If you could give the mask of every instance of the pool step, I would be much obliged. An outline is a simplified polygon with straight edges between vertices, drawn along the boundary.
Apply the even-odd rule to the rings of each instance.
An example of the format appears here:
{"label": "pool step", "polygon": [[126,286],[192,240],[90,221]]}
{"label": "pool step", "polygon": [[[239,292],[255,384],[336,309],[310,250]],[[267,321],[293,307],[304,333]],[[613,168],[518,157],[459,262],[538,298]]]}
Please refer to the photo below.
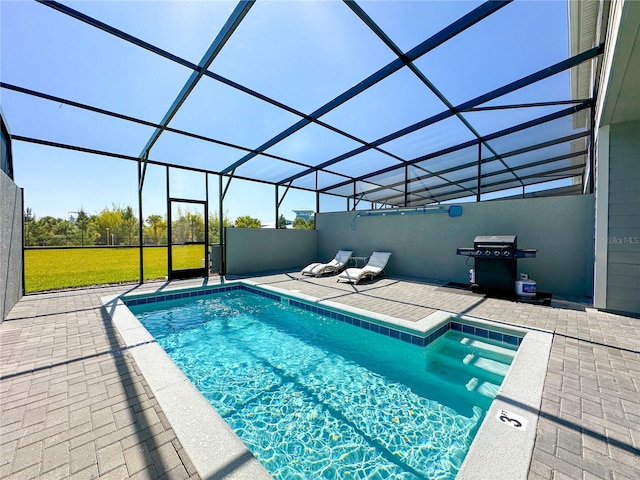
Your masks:
{"label": "pool step", "polygon": [[465,334],[461,332],[450,331],[448,335],[439,339],[443,343],[459,345],[469,351],[478,350],[482,352],[482,357],[509,364],[511,363],[516,352],[515,348],[510,348],[506,346],[502,345],[495,341]]}
{"label": "pool step", "polygon": [[446,375],[455,375],[459,377],[476,377],[483,381],[487,381],[496,384],[500,384],[508,371],[512,358],[506,358],[502,355],[488,355],[493,358],[486,358],[486,351],[480,349],[476,347],[470,348],[466,346],[453,342],[448,339],[443,339],[435,349],[431,352],[427,358],[427,368],[433,368],[439,371],[447,372]]}
{"label": "pool step", "polygon": [[486,409],[496,395],[516,352],[491,340],[487,340],[457,332],[448,332],[448,334],[438,339],[432,346],[426,358],[426,367],[428,376],[433,376],[437,389],[436,395],[440,392],[448,392],[459,397],[459,401],[466,402],[472,402]]}
{"label": "pool step", "polygon": [[479,395],[493,399],[497,395],[500,385],[489,382],[482,381],[474,376],[464,387],[470,392],[477,392]]}
{"label": "pool step", "polygon": [[472,378],[477,378],[484,382],[488,382],[497,384],[501,384],[505,374],[498,373],[499,370],[504,370],[505,366],[498,363],[496,364],[487,365],[483,368],[477,365],[479,359],[472,359],[469,363],[465,363],[463,359],[442,355],[438,358],[433,358],[427,364],[427,371],[435,371],[446,377],[454,377],[461,380],[461,382],[466,383]]}
{"label": "pool step", "polygon": [[436,371],[428,371],[425,375],[425,380],[429,386],[428,392],[424,392],[424,396],[431,399],[458,410],[460,405],[464,405],[468,409],[474,406],[478,406],[484,409],[488,408],[498,392],[499,385],[494,383],[479,379],[478,377],[470,376],[463,378],[458,376],[444,375],[440,372]]}
{"label": "pool step", "polygon": [[[470,391],[476,391],[481,394],[495,395],[506,373],[507,366],[497,363],[492,363],[486,367],[492,370],[488,370],[477,365],[480,361],[486,359],[476,359],[474,364],[467,364],[462,360],[442,355],[438,358],[434,358],[427,363],[427,371],[446,379],[458,385],[463,385]],[[505,370],[504,374],[498,373],[495,370]]]}

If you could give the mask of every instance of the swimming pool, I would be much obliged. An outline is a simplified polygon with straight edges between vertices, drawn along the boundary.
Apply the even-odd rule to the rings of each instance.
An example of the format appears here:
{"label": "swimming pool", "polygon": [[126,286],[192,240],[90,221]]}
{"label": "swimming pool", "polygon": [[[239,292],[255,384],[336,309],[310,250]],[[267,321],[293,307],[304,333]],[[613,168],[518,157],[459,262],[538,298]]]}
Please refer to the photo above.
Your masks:
{"label": "swimming pool", "polygon": [[204,296],[202,291],[125,300],[130,308],[197,387],[227,421],[275,478],[453,478],[508,368],[520,338],[450,321],[427,335],[417,335],[359,317],[244,287],[233,286],[215,289],[216,294]]}

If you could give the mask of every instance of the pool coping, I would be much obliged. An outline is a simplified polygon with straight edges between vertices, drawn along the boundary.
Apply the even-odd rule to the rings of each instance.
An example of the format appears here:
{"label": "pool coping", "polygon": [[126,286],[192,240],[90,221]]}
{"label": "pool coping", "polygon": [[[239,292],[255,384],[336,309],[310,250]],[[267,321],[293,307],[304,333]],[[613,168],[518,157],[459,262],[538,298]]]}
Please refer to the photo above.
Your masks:
{"label": "pool coping", "polygon": [[[424,335],[436,330],[455,316],[457,322],[491,330],[519,334],[524,336],[508,372],[477,433],[456,478],[466,480],[477,478],[480,471],[485,478],[510,480],[514,478],[526,478],[532,456],[546,370],[552,342],[552,332],[524,328],[505,323],[439,310],[415,322],[405,320],[330,301],[321,300],[298,292],[243,280],[207,287],[217,288],[235,284],[242,284],[290,298],[331,308]],[[181,371],[120,298],[133,295],[114,295],[100,298],[123,342],[126,350],[133,358],[201,478],[233,478],[268,479],[272,477],[225,421]],[[162,292],[203,289],[178,286]],[[133,296],[161,293],[155,290],[137,292]],[[514,428],[514,418],[521,420],[526,428]]]}

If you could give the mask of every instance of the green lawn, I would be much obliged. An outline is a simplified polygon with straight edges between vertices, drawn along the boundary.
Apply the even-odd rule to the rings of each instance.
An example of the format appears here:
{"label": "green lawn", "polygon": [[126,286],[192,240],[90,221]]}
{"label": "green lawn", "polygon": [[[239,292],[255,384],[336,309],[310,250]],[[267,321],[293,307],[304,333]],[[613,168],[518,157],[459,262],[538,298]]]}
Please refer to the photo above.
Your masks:
{"label": "green lawn", "polygon": [[[139,247],[128,248],[87,248],[65,249],[33,249],[25,250],[25,285],[28,293],[55,289],[135,281],[139,280]],[[164,278],[168,273],[166,248],[144,247],[144,270],[145,280]],[[174,269],[191,268],[200,267],[203,256],[203,247],[196,245],[174,246],[173,255]]]}

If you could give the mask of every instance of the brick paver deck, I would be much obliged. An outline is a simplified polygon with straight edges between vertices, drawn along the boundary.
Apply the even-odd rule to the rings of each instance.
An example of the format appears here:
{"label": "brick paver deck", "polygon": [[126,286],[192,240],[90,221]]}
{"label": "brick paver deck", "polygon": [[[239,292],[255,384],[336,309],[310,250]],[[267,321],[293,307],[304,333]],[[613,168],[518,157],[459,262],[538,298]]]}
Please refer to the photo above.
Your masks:
{"label": "brick paver deck", "polygon": [[[0,478],[199,478],[135,364],[120,341],[101,305],[100,297],[124,292],[136,286],[118,286],[25,296],[0,326]],[[416,321],[439,309],[555,332],[548,367],[534,452],[528,478],[534,480],[583,479],[640,480],[640,320],[596,311],[573,302],[555,302],[549,307],[489,298],[433,282],[384,277],[359,286],[336,282],[334,278],[302,278],[296,273],[250,277],[253,281],[408,320]]]}

